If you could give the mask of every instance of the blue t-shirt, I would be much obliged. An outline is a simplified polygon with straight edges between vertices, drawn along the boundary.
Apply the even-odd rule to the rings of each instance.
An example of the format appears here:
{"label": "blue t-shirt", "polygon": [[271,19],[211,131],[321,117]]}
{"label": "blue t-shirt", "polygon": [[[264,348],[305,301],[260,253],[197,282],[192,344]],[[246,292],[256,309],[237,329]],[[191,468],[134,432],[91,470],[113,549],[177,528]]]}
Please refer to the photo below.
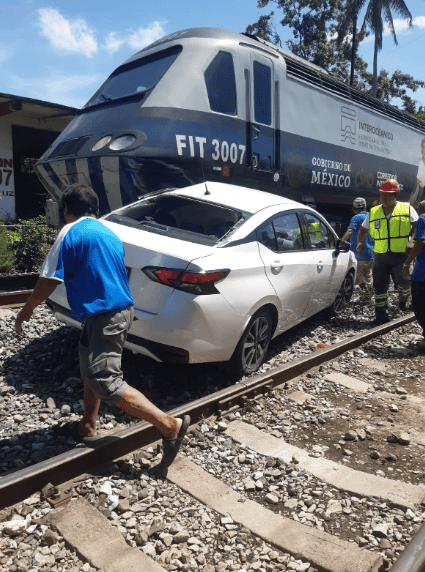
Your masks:
{"label": "blue t-shirt", "polygon": [[[415,265],[411,276],[411,280],[416,281],[425,281],[425,245],[417,256]],[[425,240],[425,214],[421,214],[417,222],[416,230],[414,240]]]}
{"label": "blue t-shirt", "polygon": [[59,280],[65,283],[68,301],[73,317],[79,320],[84,316],[91,316],[115,309],[122,308],[134,303],[130,293],[124,259],[124,248],[120,239],[100,221],[89,217],[85,217],[63,227],[44,262],[40,273],[40,277]]}
{"label": "blue t-shirt", "polygon": [[363,242],[364,250],[362,253],[356,252],[357,242],[357,236],[363,222],[368,214],[365,210],[353,216],[349,224],[348,229],[352,229],[354,231],[349,238],[349,241],[351,245],[351,251],[353,251],[357,260],[360,261],[373,259],[373,250],[374,242],[369,233],[368,232]]}

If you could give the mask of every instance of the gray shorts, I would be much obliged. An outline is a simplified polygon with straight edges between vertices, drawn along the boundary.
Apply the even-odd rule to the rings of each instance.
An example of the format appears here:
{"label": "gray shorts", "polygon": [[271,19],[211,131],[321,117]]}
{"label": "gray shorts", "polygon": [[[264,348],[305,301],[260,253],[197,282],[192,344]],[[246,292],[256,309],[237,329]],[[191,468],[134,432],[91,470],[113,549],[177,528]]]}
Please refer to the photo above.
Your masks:
{"label": "gray shorts", "polygon": [[80,336],[79,351],[79,357],[81,377],[87,380],[90,387],[97,397],[110,404],[115,404],[121,397],[128,385],[123,379],[121,367],[121,361],[123,349],[134,315],[133,306],[129,305],[125,308],[115,309],[93,316],[83,318],[83,328]]}

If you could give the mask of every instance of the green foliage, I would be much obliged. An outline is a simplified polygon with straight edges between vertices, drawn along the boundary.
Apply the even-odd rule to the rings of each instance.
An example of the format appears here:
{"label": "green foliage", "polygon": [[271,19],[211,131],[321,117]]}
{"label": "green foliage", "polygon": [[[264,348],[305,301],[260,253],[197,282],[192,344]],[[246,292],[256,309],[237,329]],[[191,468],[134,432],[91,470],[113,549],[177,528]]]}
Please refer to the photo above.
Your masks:
{"label": "green foliage", "polygon": [[15,256],[12,248],[13,244],[16,239],[16,233],[10,231],[5,227],[0,227],[0,272],[5,272],[9,271],[14,264],[15,260]]}
{"label": "green foliage", "polygon": [[3,272],[13,270],[20,272],[38,272],[56,236],[56,232],[47,226],[43,215],[28,221],[22,220],[18,221],[19,226],[17,230],[10,230],[5,227],[0,228],[3,232],[0,239],[0,268]]}

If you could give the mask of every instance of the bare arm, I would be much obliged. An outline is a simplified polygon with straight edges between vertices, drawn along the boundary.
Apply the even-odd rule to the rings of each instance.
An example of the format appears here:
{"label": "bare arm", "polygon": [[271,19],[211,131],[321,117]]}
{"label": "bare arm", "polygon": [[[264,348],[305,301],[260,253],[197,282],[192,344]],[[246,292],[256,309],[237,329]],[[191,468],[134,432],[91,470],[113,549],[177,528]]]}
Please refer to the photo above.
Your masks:
{"label": "bare arm", "polygon": [[57,286],[61,282],[57,280],[44,278],[40,277],[35,286],[33,292],[28,300],[17,316],[15,323],[15,328],[18,333],[22,333],[22,322],[30,319],[35,308],[46,300],[53,292]]}
{"label": "bare arm", "polygon": [[407,245],[405,250],[406,254],[409,254],[412,249],[414,245],[414,241],[413,238],[415,234],[417,222],[416,221],[411,223],[411,238]]}
{"label": "bare arm", "polygon": [[356,248],[357,252],[363,252],[364,250],[363,242],[365,238],[368,231],[369,230],[362,226],[359,231],[358,233],[357,240],[357,246]]}
{"label": "bare arm", "polygon": [[407,257],[402,270],[403,278],[407,280],[410,274],[410,270],[409,267],[411,263],[421,251],[425,243],[425,239],[417,239],[414,243],[411,249],[409,249]]}
{"label": "bare arm", "polygon": [[346,241],[347,241],[352,234],[353,234],[354,230],[352,229],[347,229],[343,236],[342,235],[341,240]]}
{"label": "bare arm", "polygon": [[419,239],[414,242],[413,246],[410,250],[405,262],[405,265],[409,265],[416,257],[421,251],[425,243],[425,239]]}

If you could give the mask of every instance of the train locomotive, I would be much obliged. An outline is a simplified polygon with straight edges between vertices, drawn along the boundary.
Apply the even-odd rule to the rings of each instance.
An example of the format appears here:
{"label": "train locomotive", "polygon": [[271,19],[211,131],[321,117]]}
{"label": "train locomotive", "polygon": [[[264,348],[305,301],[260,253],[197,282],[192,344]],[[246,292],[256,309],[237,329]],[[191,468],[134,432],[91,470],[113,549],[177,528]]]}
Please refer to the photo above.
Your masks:
{"label": "train locomotive", "polygon": [[167,188],[181,188],[207,180],[222,182],[268,191],[315,207],[332,220],[348,219],[353,199],[362,195],[370,206],[377,197],[379,187],[386,178],[396,178],[402,187],[401,200],[417,200],[422,191],[417,176],[425,135],[425,122],[342,83],[324,70],[260,38],[216,28],[194,28],[168,35],[135,54],[113,72],[40,159],[34,168],[53,199],[59,199],[66,186],[77,182],[90,184],[99,196],[101,215],[133,202],[147,193]]}

